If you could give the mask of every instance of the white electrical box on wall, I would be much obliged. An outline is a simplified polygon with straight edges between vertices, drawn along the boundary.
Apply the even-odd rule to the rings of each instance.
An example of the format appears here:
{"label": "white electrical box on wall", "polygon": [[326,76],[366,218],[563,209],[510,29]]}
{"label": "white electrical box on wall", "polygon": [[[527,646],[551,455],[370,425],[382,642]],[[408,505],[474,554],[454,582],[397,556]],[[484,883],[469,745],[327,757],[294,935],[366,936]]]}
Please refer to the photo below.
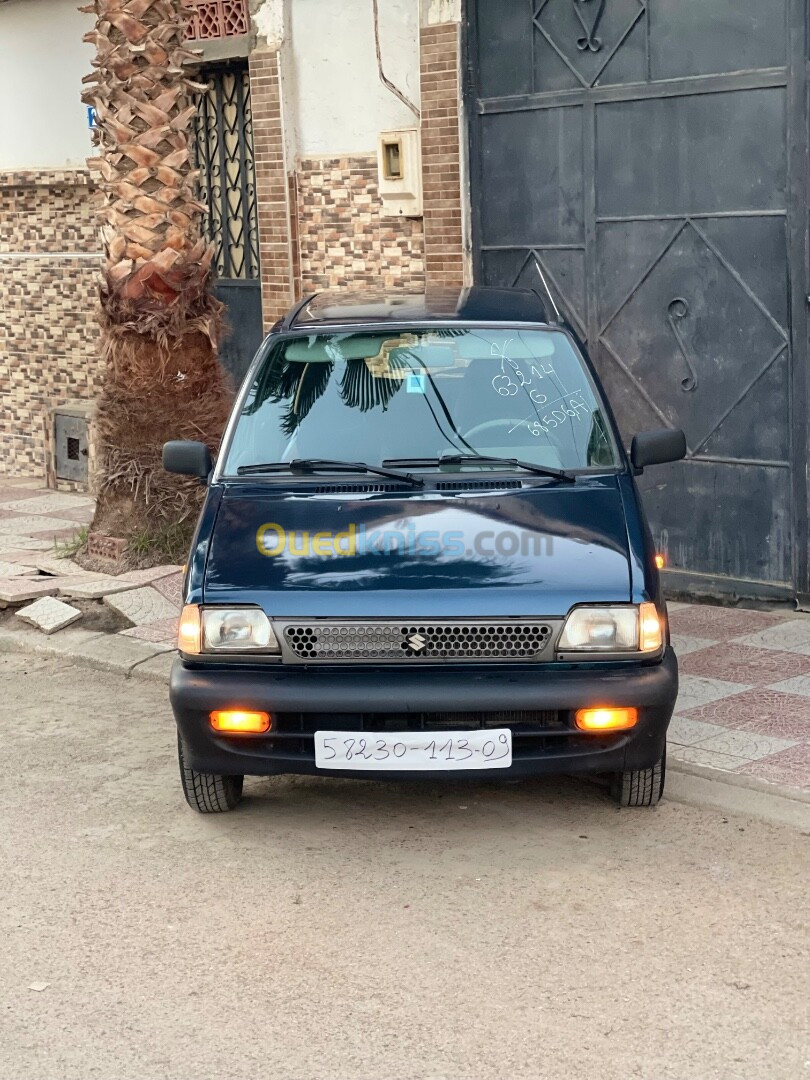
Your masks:
{"label": "white electrical box on wall", "polygon": [[390,217],[421,217],[423,212],[422,203],[422,178],[420,133],[418,127],[391,131],[381,132],[378,141],[378,172],[379,192],[382,202],[382,215]]}

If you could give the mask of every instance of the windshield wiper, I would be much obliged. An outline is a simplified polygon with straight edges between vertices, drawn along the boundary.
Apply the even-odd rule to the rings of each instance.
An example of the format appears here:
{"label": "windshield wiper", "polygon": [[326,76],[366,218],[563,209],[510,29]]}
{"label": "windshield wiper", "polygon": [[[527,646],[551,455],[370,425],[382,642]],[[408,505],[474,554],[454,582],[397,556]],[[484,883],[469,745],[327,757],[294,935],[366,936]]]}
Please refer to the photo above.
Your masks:
{"label": "windshield wiper", "polygon": [[563,470],[537,465],[514,458],[492,456],[472,454],[446,454],[436,458],[417,458],[385,459],[384,465],[399,465],[412,468],[459,464],[476,464],[499,465],[522,469],[529,472],[554,479],[560,482],[574,482],[576,477],[572,474]]}
{"label": "windshield wiper", "polygon": [[311,473],[322,470],[369,473],[407,483],[415,487],[424,487],[424,481],[407,473],[403,473],[390,469],[373,466],[363,462],[356,462],[328,459],[310,458],[308,459],[294,459],[288,462],[280,462],[245,465],[237,468],[237,475],[259,474],[272,472],[285,471],[305,473]]}

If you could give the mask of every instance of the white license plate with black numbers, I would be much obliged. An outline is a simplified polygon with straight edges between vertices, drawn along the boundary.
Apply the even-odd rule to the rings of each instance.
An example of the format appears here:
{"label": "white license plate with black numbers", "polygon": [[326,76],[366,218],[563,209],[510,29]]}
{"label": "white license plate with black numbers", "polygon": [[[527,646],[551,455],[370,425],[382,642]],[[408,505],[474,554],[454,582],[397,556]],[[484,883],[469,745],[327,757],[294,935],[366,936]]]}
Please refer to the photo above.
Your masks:
{"label": "white license plate with black numbers", "polygon": [[508,729],[482,729],[469,731],[443,731],[439,732],[415,731],[380,733],[356,731],[316,731],[314,737],[316,766],[323,769],[377,771],[443,771],[507,768],[512,764],[512,732]]}

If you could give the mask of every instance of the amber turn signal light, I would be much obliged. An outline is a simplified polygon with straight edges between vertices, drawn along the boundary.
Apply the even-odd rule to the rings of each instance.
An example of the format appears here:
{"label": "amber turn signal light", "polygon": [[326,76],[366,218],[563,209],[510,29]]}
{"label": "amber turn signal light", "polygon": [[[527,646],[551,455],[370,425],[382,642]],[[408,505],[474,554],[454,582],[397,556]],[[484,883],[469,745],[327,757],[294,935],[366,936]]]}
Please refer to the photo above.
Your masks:
{"label": "amber turn signal light", "polygon": [[185,605],[182,611],[178,627],[178,648],[181,652],[192,655],[198,655],[201,651],[201,629],[200,610],[197,605]]}
{"label": "amber turn signal light", "polygon": [[271,718],[268,713],[259,711],[235,710],[218,710],[210,713],[210,722],[213,729],[217,731],[229,733],[263,733],[269,730],[271,726]]}
{"label": "amber turn signal light", "polygon": [[662,625],[655,604],[647,602],[641,604],[639,608],[639,649],[643,652],[655,652],[661,649],[663,641],[663,634]]}
{"label": "amber turn signal light", "polygon": [[664,554],[657,553],[655,556],[655,564],[658,569],[664,568],[666,562]]}
{"label": "amber turn signal light", "polygon": [[619,708],[602,707],[578,710],[575,715],[575,724],[580,730],[593,732],[626,730],[634,727],[637,723],[638,715],[636,708]]}

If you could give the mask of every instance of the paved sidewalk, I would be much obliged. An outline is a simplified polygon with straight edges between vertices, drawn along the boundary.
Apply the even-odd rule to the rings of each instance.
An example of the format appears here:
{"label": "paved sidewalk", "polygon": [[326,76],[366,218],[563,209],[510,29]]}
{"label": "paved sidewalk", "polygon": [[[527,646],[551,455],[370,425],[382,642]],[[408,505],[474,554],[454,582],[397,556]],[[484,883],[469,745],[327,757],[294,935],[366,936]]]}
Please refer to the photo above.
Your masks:
{"label": "paved sidewalk", "polygon": [[[680,694],[670,733],[670,760],[688,768],[709,769],[810,791],[810,615],[677,603],[670,603],[671,626],[681,671]],[[85,572],[69,559],[55,559],[58,544],[68,543],[92,519],[93,503],[89,495],[48,491],[25,481],[0,480],[0,603],[12,603],[22,589],[67,600],[98,597],[132,624],[114,634],[87,631],[80,622],[47,637],[36,630],[13,628],[0,632],[0,645],[26,647],[78,659],[109,669],[167,678],[181,603],[182,574],[179,567],[170,566],[112,576]]]}
{"label": "paved sidewalk", "polygon": [[154,651],[173,650],[181,604],[182,570],[173,565],[116,573],[112,566],[109,573],[86,571],[65,554],[92,521],[94,500],[88,494],[48,490],[28,481],[3,478],[0,482],[0,606],[51,596],[63,601],[99,599],[130,622],[130,626],[120,631],[121,636],[152,644]]}
{"label": "paved sidewalk", "polygon": [[679,761],[810,790],[810,615],[774,613],[737,608],[673,603],[669,605],[672,636],[680,666],[680,691],[669,739],[671,756]]}

